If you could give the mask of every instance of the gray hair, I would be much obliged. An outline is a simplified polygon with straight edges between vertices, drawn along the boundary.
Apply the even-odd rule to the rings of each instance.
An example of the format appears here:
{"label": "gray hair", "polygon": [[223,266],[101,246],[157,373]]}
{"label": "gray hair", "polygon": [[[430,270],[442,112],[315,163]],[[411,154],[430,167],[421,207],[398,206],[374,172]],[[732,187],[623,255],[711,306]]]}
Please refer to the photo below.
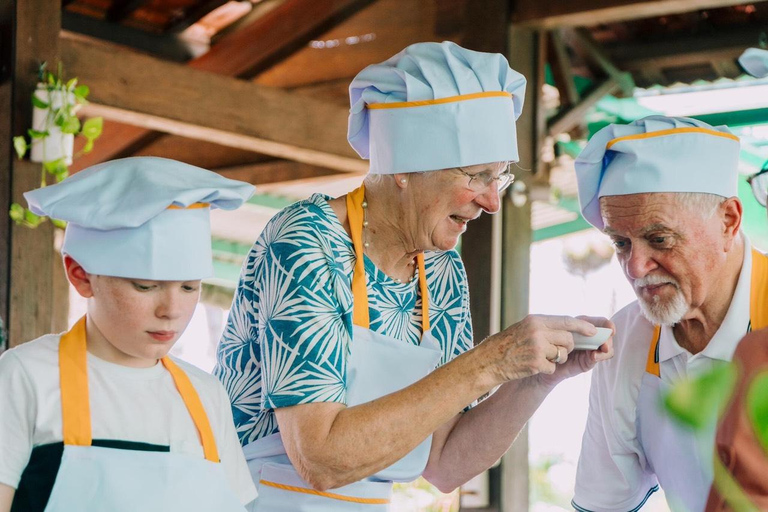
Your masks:
{"label": "gray hair", "polygon": [[680,192],[676,196],[681,205],[690,211],[699,215],[706,220],[710,219],[721,205],[728,199],[719,195],[708,193]]}

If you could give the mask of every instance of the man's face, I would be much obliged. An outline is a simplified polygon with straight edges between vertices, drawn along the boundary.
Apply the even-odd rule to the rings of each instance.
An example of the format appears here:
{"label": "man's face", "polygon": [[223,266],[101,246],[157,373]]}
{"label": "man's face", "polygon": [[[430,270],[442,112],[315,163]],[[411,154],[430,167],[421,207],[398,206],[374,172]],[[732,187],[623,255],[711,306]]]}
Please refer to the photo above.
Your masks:
{"label": "man's face", "polygon": [[632,285],[645,315],[650,321],[657,324],[672,325],[682,321],[692,309],[700,307],[711,296],[718,293],[715,276],[725,266],[728,247],[719,211],[708,219],[681,204],[678,195],[670,193],[646,193],[603,197],[600,201],[605,233],[611,237],[617,252],[618,259],[627,278]]}

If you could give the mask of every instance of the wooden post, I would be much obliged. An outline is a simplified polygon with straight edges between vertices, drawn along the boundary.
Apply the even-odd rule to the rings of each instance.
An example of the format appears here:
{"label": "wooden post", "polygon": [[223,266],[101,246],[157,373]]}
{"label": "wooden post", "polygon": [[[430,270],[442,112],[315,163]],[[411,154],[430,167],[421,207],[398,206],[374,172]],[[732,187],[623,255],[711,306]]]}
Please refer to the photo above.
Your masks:
{"label": "wooden post", "polygon": [[0,311],[9,333],[9,346],[14,346],[49,332],[63,330],[66,325],[54,325],[54,297],[66,285],[54,278],[54,265],[58,257],[54,249],[52,224],[46,223],[34,230],[10,224],[7,213],[10,201],[24,204],[22,193],[39,186],[41,169],[40,164],[16,160],[10,140],[14,135],[24,135],[31,124],[31,108],[30,97],[36,87],[38,67],[46,61],[53,70],[58,63],[61,22],[61,0],[37,0],[33,2],[13,0],[5,3],[0,12],[3,37],[2,78],[0,85],[0,101],[11,108],[2,110],[10,115],[0,117],[0,182],[11,186],[1,188],[3,196],[0,200],[0,263],[2,267],[0,278]]}
{"label": "wooden post", "polygon": [[[530,249],[532,239],[531,216],[531,201],[528,195],[533,177],[530,172],[517,172],[519,182],[504,196],[502,215],[502,254],[501,325],[507,326],[524,318],[529,312]],[[544,122],[540,99],[544,68],[544,35],[532,29],[510,27],[508,56],[512,68],[526,76],[528,82],[523,112],[517,123],[518,144],[521,168],[537,169],[540,161],[539,146],[544,127]],[[526,426],[502,460],[502,512],[524,511],[529,509],[528,434]]]}

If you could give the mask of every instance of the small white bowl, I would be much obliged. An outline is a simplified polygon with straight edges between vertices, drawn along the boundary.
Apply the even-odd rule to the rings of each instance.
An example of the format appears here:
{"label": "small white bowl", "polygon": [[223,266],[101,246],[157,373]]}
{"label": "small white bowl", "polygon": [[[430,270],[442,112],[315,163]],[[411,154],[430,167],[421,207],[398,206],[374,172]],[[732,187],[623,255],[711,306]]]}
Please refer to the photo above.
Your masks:
{"label": "small white bowl", "polygon": [[610,338],[612,334],[612,329],[608,328],[603,328],[597,327],[597,334],[590,337],[575,333],[573,333],[574,345],[574,350],[596,350]]}

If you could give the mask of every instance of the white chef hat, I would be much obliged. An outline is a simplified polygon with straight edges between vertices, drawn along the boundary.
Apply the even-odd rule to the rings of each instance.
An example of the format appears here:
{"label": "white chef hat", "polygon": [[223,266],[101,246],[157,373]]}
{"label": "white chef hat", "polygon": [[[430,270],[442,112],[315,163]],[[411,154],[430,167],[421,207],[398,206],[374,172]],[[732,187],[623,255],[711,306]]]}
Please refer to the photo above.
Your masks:
{"label": "white chef hat", "polygon": [[202,279],[213,275],[209,210],[213,208],[235,209],[253,194],[254,187],[246,183],[225,178],[213,172],[173,160],[153,157],[133,157],[106,162],[86,169],[57,184],[25,193],[30,208],[34,213],[66,221],[67,227],[62,252],[71,256],[91,274],[141,279],[179,281]]}
{"label": "white chef hat", "polygon": [[739,139],[724,126],[715,127],[694,119],[659,116],[650,116],[625,125],[611,124],[595,134],[576,160],[575,164],[582,215],[588,222],[599,229],[604,227],[598,198],[605,196],[660,192],[687,192],[716,194],[725,197],[737,196],[738,178]]}
{"label": "white chef hat", "polygon": [[502,161],[518,161],[515,121],[521,113],[525,92],[526,78],[510,68],[504,55],[467,50],[451,42],[413,44],[383,63],[369,66],[360,72],[350,85],[350,108],[348,140],[361,157],[370,160],[370,172],[377,174],[409,173]]}

